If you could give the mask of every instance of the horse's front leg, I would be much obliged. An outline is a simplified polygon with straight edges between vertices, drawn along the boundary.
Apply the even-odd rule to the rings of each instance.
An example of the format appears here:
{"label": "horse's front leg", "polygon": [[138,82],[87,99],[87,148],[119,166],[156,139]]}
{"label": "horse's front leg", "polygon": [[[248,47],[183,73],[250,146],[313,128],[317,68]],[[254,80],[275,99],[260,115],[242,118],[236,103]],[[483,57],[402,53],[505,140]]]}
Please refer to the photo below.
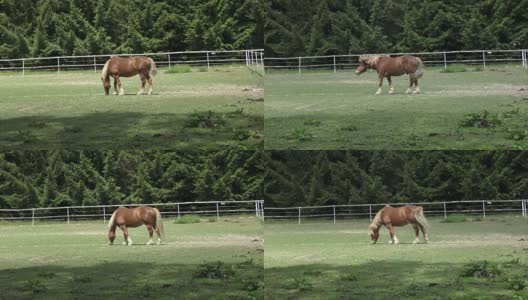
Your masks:
{"label": "horse's front leg", "polygon": [[119,76],[115,76],[115,80],[116,80],[119,87],[119,95],[123,96],[124,95],[125,95],[124,89],[122,88],[122,84]]}
{"label": "horse's front leg", "polygon": [[114,95],[118,95],[119,93],[117,85],[118,85],[117,79],[114,77]]}
{"label": "horse's front leg", "polygon": [[122,229],[124,236],[125,242],[124,240],[123,245],[126,245],[131,246],[133,243],[128,233],[128,227],[127,229],[126,225],[120,225],[121,230]]}
{"label": "horse's front leg", "polygon": [[376,95],[380,95],[381,93],[381,88],[383,81],[383,77],[384,79],[383,75],[379,75],[378,86],[378,91],[377,89]]}
{"label": "horse's front leg", "polygon": [[151,225],[146,225],[147,228],[149,233],[149,241],[145,244],[149,245],[152,245],[154,243],[153,240],[153,229]]}
{"label": "horse's front leg", "polygon": [[414,78],[414,83],[415,89],[413,93],[415,94],[419,94],[420,92],[420,88],[418,86],[418,78]]}
{"label": "horse's front leg", "polygon": [[392,84],[392,81],[390,76],[387,76],[387,78],[389,85],[390,91],[389,89],[389,94],[393,94],[394,92],[394,88]]}
{"label": "horse's front leg", "polygon": [[150,74],[147,74],[146,77],[148,81],[149,85],[149,90],[148,95],[152,95],[153,93],[153,82],[151,77]]}
{"label": "horse's front leg", "polygon": [[419,234],[420,230],[417,224],[412,224],[413,228],[415,232],[415,241],[414,239],[413,244],[417,244],[419,241]]}
{"label": "horse's front leg", "polygon": [[160,229],[156,224],[155,226],[155,230],[158,238],[157,245],[160,245],[161,243],[161,236]]}
{"label": "horse's front leg", "polygon": [[388,224],[386,225],[389,230],[390,236],[391,238],[392,239],[388,242],[394,244],[399,244],[399,242],[396,236],[395,237],[394,226],[393,228],[392,224]]}
{"label": "horse's front leg", "polygon": [[413,77],[411,76],[409,77],[410,83],[409,87],[406,92],[408,94],[412,93],[412,89],[414,82]]}

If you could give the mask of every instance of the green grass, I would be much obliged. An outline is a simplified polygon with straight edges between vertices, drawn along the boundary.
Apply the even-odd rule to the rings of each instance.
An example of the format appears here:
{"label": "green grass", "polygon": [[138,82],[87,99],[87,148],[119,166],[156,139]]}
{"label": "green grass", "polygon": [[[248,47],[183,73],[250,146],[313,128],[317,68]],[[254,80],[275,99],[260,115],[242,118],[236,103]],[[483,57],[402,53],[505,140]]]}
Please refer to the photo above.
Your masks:
{"label": "green grass", "polygon": [[446,69],[441,69],[440,72],[443,73],[451,73],[462,72],[466,72],[468,71],[466,67],[463,65],[450,65],[445,68]]}
{"label": "green grass", "polygon": [[[299,75],[291,72],[267,72],[265,83],[266,102],[265,107],[265,149],[276,150],[294,149],[307,150],[327,150],[346,149],[369,150],[425,150],[448,149],[470,150],[485,149],[528,149],[528,73],[519,66],[494,66],[478,72],[441,73],[442,68],[426,68],[420,83],[422,93],[418,95],[405,94],[409,81],[408,76],[392,77],[396,93],[389,96],[387,80],[383,86],[381,95],[376,96],[377,76],[376,72],[367,72],[357,77],[352,71],[316,72]],[[460,126],[475,116],[484,116],[492,119],[479,120],[469,126]]]}
{"label": "green grass", "polygon": [[328,221],[314,221],[299,225],[291,222],[265,222],[265,298],[270,299],[511,299],[515,296],[528,298],[528,290],[524,288],[528,282],[528,220],[518,217],[492,217],[480,222],[441,223],[440,219],[430,218],[430,243],[413,245],[414,233],[411,226],[395,228],[400,245],[388,245],[389,235],[385,227],[381,230],[378,244],[370,246],[367,231],[369,220],[344,221],[339,219],[335,225]]}
{"label": "green grass", "polygon": [[[126,96],[104,96],[99,72],[88,71],[64,72],[60,74],[49,72],[37,72],[24,76],[12,73],[0,73],[0,88],[3,92],[0,101],[0,149],[44,149],[57,148],[90,149],[220,149],[227,147],[236,147],[253,149],[263,147],[263,102],[254,100],[263,98],[263,78],[254,74],[244,67],[220,66],[208,72],[199,72],[166,74],[166,68],[153,78],[155,95],[136,96],[140,86],[140,77],[122,78]],[[218,126],[210,127],[191,126],[198,116],[210,114],[218,121]],[[243,131],[245,135],[235,134]]]}
{"label": "green grass", "polygon": [[106,238],[107,226],[101,222],[76,222],[71,224],[50,222],[40,223],[33,227],[24,223],[1,223],[0,228],[0,239],[4,241],[0,247],[0,299],[175,299],[262,299],[263,273],[263,245],[262,241],[263,227],[255,218],[244,217],[240,218],[231,217],[225,222],[175,225],[173,219],[166,219],[164,223],[167,236],[165,244],[158,246],[145,246],[148,236],[145,226],[129,230],[135,245],[131,246],[120,246],[123,238],[119,228],[116,242],[120,245],[108,246]]}

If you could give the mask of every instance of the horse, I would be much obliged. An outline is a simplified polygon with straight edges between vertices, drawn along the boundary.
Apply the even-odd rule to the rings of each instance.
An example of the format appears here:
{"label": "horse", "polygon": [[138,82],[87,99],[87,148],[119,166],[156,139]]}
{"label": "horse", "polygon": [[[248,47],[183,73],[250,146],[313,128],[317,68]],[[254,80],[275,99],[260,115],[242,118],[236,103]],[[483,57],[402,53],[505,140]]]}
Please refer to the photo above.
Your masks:
{"label": "horse", "polygon": [[[355,72],[357,76],[365,72],[369,67],[377,71],[379,79],[378,82],[378,88],[376,95],[381,94],[381,88],[384,77],[387,77],[390,89],[389,94],[394,94],[394,88],[392,84],[391,76],[400,76],[405,74],[409,74],[410,84],[406,92],[408,94],[410,93],[419,94],[420,90],[418,86],[418,79],[422,77],[424,65],[421,59],[417,57],[407,55],[398,57],[392,57],[385,55],[364,55],[359,57],[359,65]],[[416,90],[412,91],[413,84]]]}
{"label": "horse", "polygon": [[[110,77],[114,77],[114,95],[125,95],[121,82],[120,77],[131,77],[139,74],[141,79],[141,88],[137,95],[145,94],[145,85],[148,80],[149,86],[149,90],[148,94],[152,96],[153,88],[153,84],[151,76],[155,76],[157,73],[157,69],[156,64],[152,58],[142,56],[123,58],[124,57],[111,56],[111,58],[106,61],[102,71],[101,78],[105,92],[105,95],[109,95],[110,87]],[[118,85],[119,87],[119,93],[118,90]]]}
{"label": "horse", "polygon": [[128,232],[128,227],[138,227],[145,224],[149,233],[149,241],[145,244],[149,245],[153,244],[153,231],[155,230],[158,238],[157,245],[161,244],[161,239],[165,234],[161,215],[158,209],[146,206],[142,206],[130,209],[125,207],[120,207],[114,211],[108,225],[108,233],[109,245],[112,245],[116,236],[115,232],[117,227],[121,228],[124,234],[124,240],[123,245],[132,245],[133,243]]}
{"label": "horse", "polygon": [[383,225],[387,227],[390,233],[390,239],[389,243],[398,244],[399,242],[394,232],[393,226],[403,226],[411,223],[415,232],[415,239],[412,244],[415,244],[419,242],[419,232],[422,231],[425,243],[428,243],[428,236],[426,232],[429,224],[423,213],[423,208],[420,206],[408,205],[396,208],[387,205],[378,212],[369,227],[369,233],[371,240],[371,244],[375,244],[379,237],[379,228]]}

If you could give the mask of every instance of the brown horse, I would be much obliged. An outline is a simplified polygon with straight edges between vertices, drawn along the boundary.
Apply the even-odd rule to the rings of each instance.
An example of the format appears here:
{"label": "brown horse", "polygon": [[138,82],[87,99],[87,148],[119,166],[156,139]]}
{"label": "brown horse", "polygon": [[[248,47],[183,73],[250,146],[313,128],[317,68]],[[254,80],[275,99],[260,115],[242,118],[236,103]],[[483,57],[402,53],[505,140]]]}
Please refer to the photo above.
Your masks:
{"label": "brown horse", "polygon": [[[393,94],[394,90],[392,83],[391,76],[398,76],[406,74],[409,74],[410,80],[410,85],[406,92],[417,94],[421,92],[418,86],[418,79],[423,76],[423,63],[421,59],[413,56],[392,57],[384,55],[366,55],[359,57],[359,65],[355,73],[359,75],[365,72],[369,68],[376,70],[379,78],[378,83],[378,88],[376,95],[381,94],[381,88],[384,77],[387,77],[390,88],[389,94]],[[414,93],[412,90],[413,84],[415,88]]]}
{"label": "brown horse", "polygon": [[130,209],[124,207],[120,207],[113,213],[108,226],[109,229],[108,234],[109,244],[112,245],[116,236],[116,227],[120,227],[124,234],[125,241],[122,245],[132,245],[132,241],[128,233],[128,227],[138,227],[142,225],[146,225],[150,237],[147,245],[153,244],[153,231],[155,230],[158,237],[157,245],[161,243],[162,234],[164,237],[164,229],[161,215],[158,209],[144,206]]}
{"label": "brown horse", "polygon": [[[106,95],[109,95],[110,87],[110,77],[114,77],[114,95],[124,95],[124,91],[121,82],[120,77],[131,77],[139,74],[141,79],[141,88],[137,95],[145,94],[144,88],[147,80],[149,84],[149,90],[148,94],[152,96],[153,86],[151,75],[154,76],[157,74],[157,68],[153,59],[144,56],[124,58],[115,56],[112,56],[105,64],[103,68],[101,77]],[[119,93],[118,90],[118,85],[119,87]]]}
{"label": "brown horse", "polygon": [[387,227],[390,233],[391,240],[388,243],[398,244],[399,242],[395,235],[393,226],[403,226],[411,223],[415,232],[415,239],[413,244],[419,243],[419,232],[422,231],[425,243],[428,243],[428,236],[426,230],[429,226],[428,222],[423,213],[423,207],[410,205],[395,208],[387,205],[377,213],[370,226],[369,227],[369,234],[371,239],[371,243],[375,244],[379,237],[379,228],[383,225]]}

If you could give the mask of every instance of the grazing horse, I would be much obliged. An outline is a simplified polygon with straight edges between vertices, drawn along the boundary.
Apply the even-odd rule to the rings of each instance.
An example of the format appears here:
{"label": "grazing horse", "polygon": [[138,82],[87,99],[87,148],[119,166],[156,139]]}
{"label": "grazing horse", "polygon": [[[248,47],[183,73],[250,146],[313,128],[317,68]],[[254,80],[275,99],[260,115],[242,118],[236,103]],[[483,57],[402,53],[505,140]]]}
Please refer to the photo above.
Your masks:
{"label": "grazing horse", "polygon": [[428,236],[426,230],[429,226],[428,222],[423,213],[423,208],[420,206],[407,205],[402,207],[392,207],[387,205],[378,212],[369,227],[369,233],[372,245],[376,243],[379,237],[379,228],[383,225],[387,227],[390,233],[391,240],[388,243],[398,244],[399,242],[395,235],[393,226],[403,226],[411,223],[415,232],[415,239],[412,244],[415,244],[419,242],[419,232],[422,231],[425,243],[428,243]]}
{"label": "grazing horse", "polygon": [[[423,76],[423,63],[421,59],[417,57],[411,56],[392,57],[384,55],[365,55],[359,57],[359,65],[355,72],[358,75],[362,74],[369,68],[376,70],[379,78],[378,83],[378,88],[376,95],[381,94],[381,88],[384,76],[385,78],[386,76],[389,83],[390,89],[389,93],[393,95],[394,91],[392,84],[391,76],[398,76],[406,74],[409,74],[410,80],[410,85],[406,92],[417,94],[421,92],[418,86],[418,79]],[[412,91],[413,84],[416,90]]]}
{"label": "grazing horse", "polygon": [[[120,77],[131,77],[139,74],[141,79],[141,88],[137,95],[145,94],[145,85],[148,80],[149,86],[149,90],[148,94],[152,96],[153,86],[151,75],[154,76],[157,74],[157,68],[154,59],[142,56],[125,58],[114,56],[112,56],[105,64],[102,71],[101,77],[105,91],[105,95],[109,95],[111,85],[110,82],[110,77],[114,77],[114,95],[124,95],[124,90],[121,83]],[[119,91],[117,90],[119,85]]]}
{"label": "grazing horse", "polygon": [[161,214],[157,208],[143,206],[130,209],[124,207],[120,207],[113,213],[108,226],[109,229],[108,234],[109,244],[112,245],[116,236],[115,232],[117,227],[121,228],[124,234],[125,241],[122,245],[132,245],[132,241],[128,233],[128,227],[138,227],[142,225],[146,225],[150,237],[147,245],[153,244],[153,231],[155,230],[158,237],[157,245],[161,243],[162,234],[164,237],[164,229]]}

